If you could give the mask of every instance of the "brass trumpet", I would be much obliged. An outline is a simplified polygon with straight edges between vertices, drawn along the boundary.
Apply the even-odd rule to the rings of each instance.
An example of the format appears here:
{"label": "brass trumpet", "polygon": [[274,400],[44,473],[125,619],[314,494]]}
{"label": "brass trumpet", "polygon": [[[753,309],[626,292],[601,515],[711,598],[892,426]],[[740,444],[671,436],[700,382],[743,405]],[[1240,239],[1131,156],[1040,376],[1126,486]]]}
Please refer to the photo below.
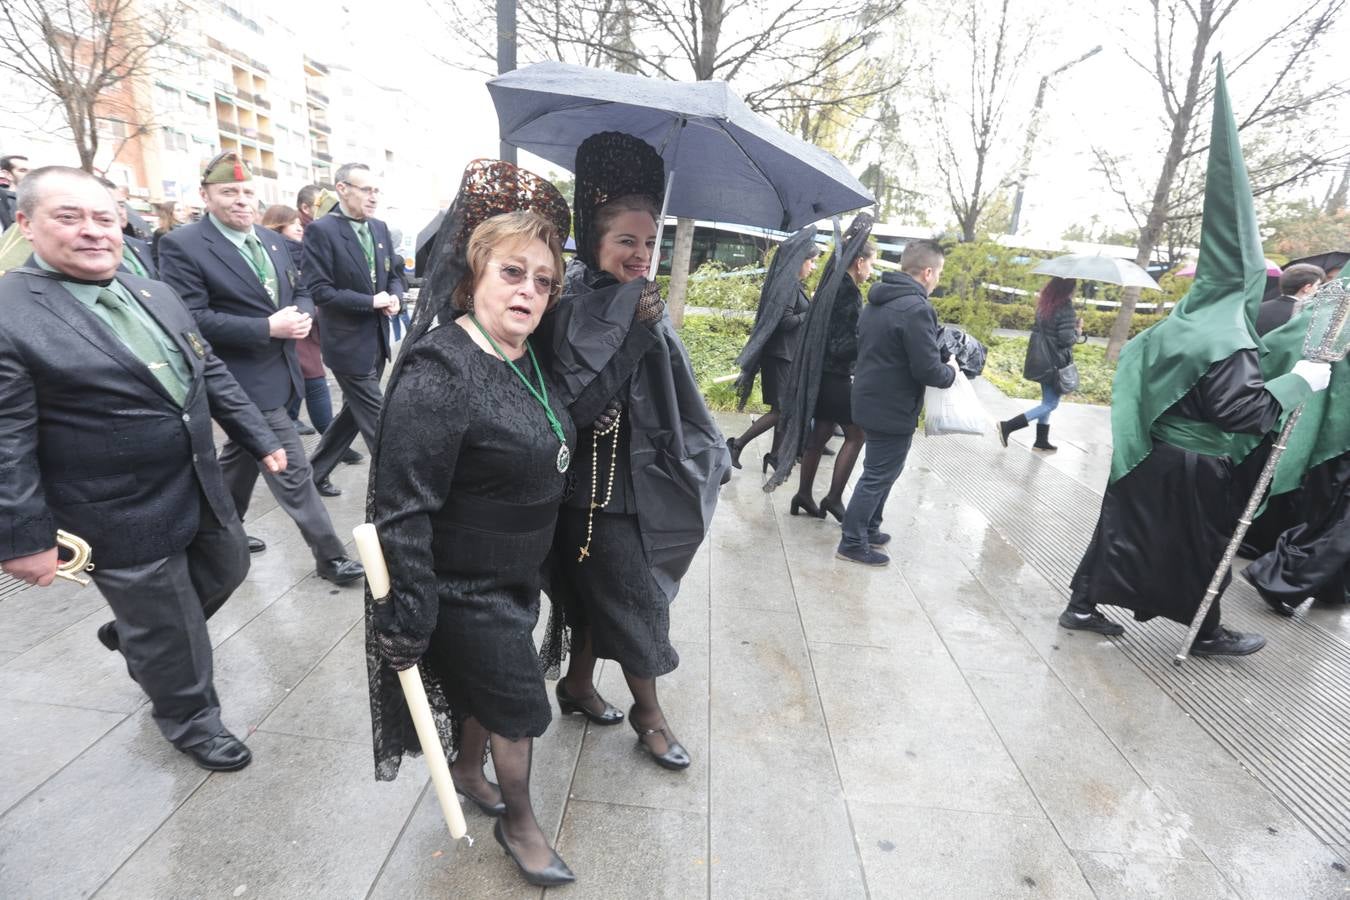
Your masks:
{"label": "brass trumpet", "polygon": [[82,576],[78,573],[93,571],[95,567],[91,561],[92,549],[88,542],[71,533],[58,529],[56,533],[57,544],[71,553],[72,558],[68,560],[59,560],[57,568],[57,576],[74,582],[82,586],[88,585],[90,579]]}

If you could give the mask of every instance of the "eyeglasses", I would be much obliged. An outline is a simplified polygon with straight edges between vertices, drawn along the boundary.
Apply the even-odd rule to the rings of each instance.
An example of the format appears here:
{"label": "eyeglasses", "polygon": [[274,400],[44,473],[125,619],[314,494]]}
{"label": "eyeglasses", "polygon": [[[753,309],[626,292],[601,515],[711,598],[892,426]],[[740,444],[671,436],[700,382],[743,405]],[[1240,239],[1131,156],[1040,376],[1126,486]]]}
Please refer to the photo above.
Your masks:
{"label": "eyeglasses", "polygon": [[364,196],[371,197],[379,196],[381,192],[380,188],[373,186],[356,185],[349,182],[339,182],[356,191]]}
{"label": "eyeglasses", "polygon": [[[520,285],[528,274],[522,267],[512,264],[494,263],[501,278],[506,283],[513,286]],[[533,285],[538,293],[550,296],[559,294],[562,286],[560,282],[541,274],[537,274],[532,277]]]}

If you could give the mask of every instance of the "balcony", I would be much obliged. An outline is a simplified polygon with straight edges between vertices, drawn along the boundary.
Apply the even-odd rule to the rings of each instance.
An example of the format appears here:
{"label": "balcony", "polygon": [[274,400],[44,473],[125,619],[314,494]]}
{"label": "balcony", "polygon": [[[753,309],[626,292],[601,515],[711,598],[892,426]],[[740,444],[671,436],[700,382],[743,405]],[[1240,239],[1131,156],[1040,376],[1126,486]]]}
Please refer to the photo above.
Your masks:
{"label": "balcony", "polygon": [[251,169],[255,174],[265,178],[269,178],[274,179],[278,178],[278,172],[273,169],[258,167]]}
{"label": "balcony", "polygon": [[235,123],[222,119],[218,119],[217,122],[219,131],[233,135],[238,135],[239,131],[238,127]]}
{"label": "balcony", "polygon": [[326,152],[314,151],[313,154],[314,158],[326,163],[331,163],[333,158],[332,155]]}
{"label": "balcony", "polygon": [[332,135],[332,128],[326,124],[327,123],[311,121],[309,126],[311,131],[327,135]]}
{"label": "balcony", "polygon": [[272,105],[268,99],[262,94],[255,93],[253,96],[253,101],[256,106],[265,109],[271,109]]}
{"label": "balcony", "polygon": [[275,144],[275,139],[273,134],[264,132],[258,132],[256,135],[256,140],[260,143],[269,144]]}
{"label": "balcony", "polygon": [[329,104],[329,96],[311,87],[307,86],[306,91],[307,96],[325,105]]}
{"label": "balcony", "polygon": [[239,99],[251,104],[253,103],[254,97],[252,92],[243,88],[236,87],[233,93]]}
{"label": "balcony", "polygon": [[329,69],[326,65],[311,58],[306,55],[304,58],[304,64],[322,75],[329,75]]}

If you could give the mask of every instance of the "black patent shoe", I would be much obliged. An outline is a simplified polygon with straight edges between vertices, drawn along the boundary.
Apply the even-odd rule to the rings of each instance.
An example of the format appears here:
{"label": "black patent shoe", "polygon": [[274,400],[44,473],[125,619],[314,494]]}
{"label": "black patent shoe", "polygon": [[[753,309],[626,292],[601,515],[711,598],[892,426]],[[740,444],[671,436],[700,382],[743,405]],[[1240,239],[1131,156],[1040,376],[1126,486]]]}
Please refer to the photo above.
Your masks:
{"label": "black patent shoe", "polygon": [[116,630],[115,621],[109,621],[100,626],[97,630],[97,637],[101,644],[110,651],[115,651],[119,649],[120,645],[119,637]]}
{"label": "black patent shoe", "polygon": [[1107,636],[1118,636],[1124,634],[1124,627],[1104,617],[1100,612],[1082,613],[1070,609],[1066,609],[1059,615],[1058,624],[1065,629],[1090,631]]}
{"label": "black patent shoe", "polygon": [[[498,818],[504,815],[506,811],[505,801],[499,797],[495,803],[482,800],[455,784],[456,793],[472,802],[484,815],[494,818]],[[491,782],[486,782],[491,788],[499,787]]]}
{"label": "black patent shoe", "polygon": [[336,497],[342,495],[343,491],[332,484],[329,478],[324,478],[315,483],[317,491],[321,496],[328,497]]}
{"label": "black patent shoe", "polygon": [[340,556],[332,559],[319,562],[316,566],[316,572],[319,577],[338,585],[346,585],[359,580],[364,577],[365,571],[360,563],[345,556]]}
{"label": "black patent shoe", "polygon": [[247,536],[248,551],[252,554],[260,553],[266,550],[266,543],[262,540],[252,536]]}
{"label": "black patent shoe", "polygon": [[1197,656],[1243,656],[1257,652],[1265,646],[1267,640],[1260,634],[1238,632],[1219,626],[1211,637],[1204,639],[1197,638],[1191,649],[1191,654]]}
{"label": "black patent shoe", "polygon": [[836,518],[841,524],[847,511],[841,500],[825,496],[819,505],[822,519],[826,513]]}
{"label": "black patent shoe", "polygon": [[506,841],[501,821],[499,818],[494,825],[493,833],[495,838],[529,884],[542,887],[557,886],[575,882],[576,876],[554,851],[552,851],[552,860],[549,865],[542,869],[536,870],[527,869]]}
{"label": "black patent shoe", "polygon": [[210,771],[235,771],[243,768],[251,762],[251,753],[242,741],[226,730],[205,741],[188,747],[179,748],[182,752],[191,757],[197,766]]}
{"label": "black patent shoe", "polygon": [[[664,768],[676,771],[686,769],[690,766],[691,760],[687,751],[675,738],[664,721],[660,728],[645,729],[638,725],[633,718],[635,706],[629,709],[629,721],[637,735],[637,744],[649,754],[656,763]],[[658,755],[644,738],[655,734],[662,734],[668,747],[664,753]]]}
{"label": "black patent shoe", "polygon": [[[623,721],[624,717],[622,712],[608,703],[593,689],[590,694],[585,697],[578,699],[573,698],[566,690],[562,681],[558,681],[555,687],[555,692],[561,713],[565,715],[576,713],[582,713],[591,723],[601,726],[608,726],[617,724]],[[595,713],[586,708],[583,703],[593,698],[598,699],[604,709],[599,713]]]}
{"label": "black patent shoe", "polygon": [[795,516],[800,512],[805,512],[806,515],[816,518],[824,518],[824,513],[811,498],[802,496],[798,494],[792,497],[790,504],[790,515]]}

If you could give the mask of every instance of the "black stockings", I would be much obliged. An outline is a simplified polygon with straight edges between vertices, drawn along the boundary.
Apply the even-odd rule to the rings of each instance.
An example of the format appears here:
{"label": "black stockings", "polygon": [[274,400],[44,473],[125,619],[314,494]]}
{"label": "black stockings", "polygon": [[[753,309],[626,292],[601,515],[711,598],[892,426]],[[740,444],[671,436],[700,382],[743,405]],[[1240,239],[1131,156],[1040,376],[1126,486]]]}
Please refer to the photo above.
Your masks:
{"label": "black stockings", "polygon": [[[755,438],[771,428],[775,428],[780,420],[780,415],[777,409],[772,408],[770,412],[757,418],[751,425],[736,441],[737,446],[743,447]],[[776,452],[778,440],[777,432],[775,432],[772,450]]]}
{"label": "black stockings", "polygon": [[864,433],[861,427],[856,425],[846,425],[844,428],[845,438],[835,458],[830,490],[824,500],[842,504],[843,493],[859,456],[864,443]]}
{"label": "black stockings", "polygon": [[476,718],[466,717],[461,722],[460,747],[457,757],[450,767],[453,782],[458,791],[490,807],[499,801],[501,794],[497,786],[486,779],[483,769],[489,733]]}
{"label": "black stockings", "polygon": [[537,821],[531,802],[529,785],[532,759],[532,738],[510,739],[492,733],[491,738],[493,764],[506,810],[501,822],[505,838],[520,861],[527,869],[538,870],[548,867],[556,857],[554,852]]}
{"label": "black stockings", "polygon": [[[579,648],[574,644],[571,650],[567,672],[562,682],[564,690],[574,701],[597,714],[603,712],[605,705],[594,685],[594,672],[597,660],[592,648],[589,630],[583,645]],[[665,724],[664,714],[657,697],[656,679],[636,677],[625,670],[624,676],[635,702],[630,714],[632,723],[644,730],[659,728]],[[665,737],[658,733],[645,738],[657,755],[666,753]]]}

